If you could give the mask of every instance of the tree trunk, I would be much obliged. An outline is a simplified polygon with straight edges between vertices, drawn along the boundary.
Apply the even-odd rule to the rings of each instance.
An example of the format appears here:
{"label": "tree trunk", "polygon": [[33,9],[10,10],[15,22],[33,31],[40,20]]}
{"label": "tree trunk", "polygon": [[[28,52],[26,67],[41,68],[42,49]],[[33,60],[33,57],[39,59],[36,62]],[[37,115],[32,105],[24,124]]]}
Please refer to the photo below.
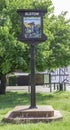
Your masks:
{"label": "tree trunk", "polygon": [[63,85],[64,84],[60,83],[60,91],[63,91]]}
{"label": "tree trunk", "polygon": [[5,94],[6,90],[6,75],[0,74],[0,94]]}

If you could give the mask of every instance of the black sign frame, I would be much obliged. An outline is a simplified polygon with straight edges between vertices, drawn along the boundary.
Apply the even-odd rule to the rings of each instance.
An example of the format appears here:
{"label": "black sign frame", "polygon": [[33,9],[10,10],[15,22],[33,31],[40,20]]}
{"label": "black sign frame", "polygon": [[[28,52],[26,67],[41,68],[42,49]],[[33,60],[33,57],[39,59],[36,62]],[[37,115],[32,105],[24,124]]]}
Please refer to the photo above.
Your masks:
{"label": "black sign frame", "polygon": [[[46,12],[47,14],[47,10],[43,10],[29,9],[31,10],[23,9],[18,9],[17,12],[21,17],[21,23],[22,21],[21,28],[21,33],[19,37],[18,38],[19,41],[31,44],[38,44],[47,40],[47,36],[43,33],[43,18],[45,14]],[[25,37],[25,29],[24,22],[24,18],[27,19],[27,18],[31,19],[31,18],[40,20],[38,19],[40,18],[41,19],[40,23],[41,21],[40,30],[41,36],[39,37]]]}

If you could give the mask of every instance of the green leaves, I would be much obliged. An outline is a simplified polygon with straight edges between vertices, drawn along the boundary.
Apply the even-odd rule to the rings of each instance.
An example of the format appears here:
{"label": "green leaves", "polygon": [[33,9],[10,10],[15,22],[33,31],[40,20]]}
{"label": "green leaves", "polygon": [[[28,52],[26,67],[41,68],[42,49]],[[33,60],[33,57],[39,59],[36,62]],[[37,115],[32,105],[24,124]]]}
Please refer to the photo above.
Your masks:
{"label": "green leaves", "polygon": [[19,42],[17,42],[17,38],[20,32],[21,32],[20,23],[21,25],[20,19],[17,13],[17,9],[47,9],[48,11],[44,18],[44,33],[47,35],[48,39],[47,41],[43,43],[36,46],[36,54],[35,52],[36,60],[36,69],[40,71],[44,71],[46,69],[50,70],[53,69],[60,67],[66,66],[70,64],[70,20],[65,19],[66,15],[67,12],[60,12],[62,13],[58,16],[55,16],[53,12],[54,10],[54,8],[51,0],[23,0],[0,0],[0,73],[4,73],[4,74],[20,69],[24,71],[29,71],[30,67],[30,50],[29,46],[23,43]]}
{"label": "green leaves", "polygon": [[7,74],[9,72],[12,65],[10,61],[8,60],[10,59],[5,59],[7,60],[3,61],[2,65],[1,63],[1,68],[2,74]]}

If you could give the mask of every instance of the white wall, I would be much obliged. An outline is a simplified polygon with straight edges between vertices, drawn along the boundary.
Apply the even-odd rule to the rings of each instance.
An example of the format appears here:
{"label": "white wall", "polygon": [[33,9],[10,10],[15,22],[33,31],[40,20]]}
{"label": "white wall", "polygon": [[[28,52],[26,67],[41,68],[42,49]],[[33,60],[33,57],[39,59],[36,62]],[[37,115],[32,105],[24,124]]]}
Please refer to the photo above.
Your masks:
{"label": "white wall", "polygon": [[70,83],[70,66],[68,66],[68,70],[69,78],[69,85]]}

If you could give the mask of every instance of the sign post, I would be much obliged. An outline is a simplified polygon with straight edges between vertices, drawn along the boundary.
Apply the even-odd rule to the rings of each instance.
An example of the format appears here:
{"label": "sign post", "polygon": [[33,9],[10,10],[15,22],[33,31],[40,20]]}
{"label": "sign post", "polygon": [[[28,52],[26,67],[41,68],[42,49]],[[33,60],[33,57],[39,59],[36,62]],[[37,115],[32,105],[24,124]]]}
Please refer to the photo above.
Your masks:
{"label": "sign post", "polygon": [[30,108],[36,108],[36,99],[35,84],[35,45],[36,45],[47,40],[47,37],[44,35],[43,30],[43,17],[47,11],[45,10],[34,10],[36,9],[27,10],[19,9],[21,10],[17,10],[17,13],[21,16],[22,22],[21,20],[22,24],[22,29],[21,34],[18,39],[19,40],[22,42],[26,43],[31,45],[31,52],[30,50],[31,54],[31,103]]}
{"label": "sign post", "polygon": [[33,45],[31,45],[31,104],[30,108],[35,108],[36,106],[36,97],[35,84],[35,53],[34,55],[35,51],[35,46]]}

